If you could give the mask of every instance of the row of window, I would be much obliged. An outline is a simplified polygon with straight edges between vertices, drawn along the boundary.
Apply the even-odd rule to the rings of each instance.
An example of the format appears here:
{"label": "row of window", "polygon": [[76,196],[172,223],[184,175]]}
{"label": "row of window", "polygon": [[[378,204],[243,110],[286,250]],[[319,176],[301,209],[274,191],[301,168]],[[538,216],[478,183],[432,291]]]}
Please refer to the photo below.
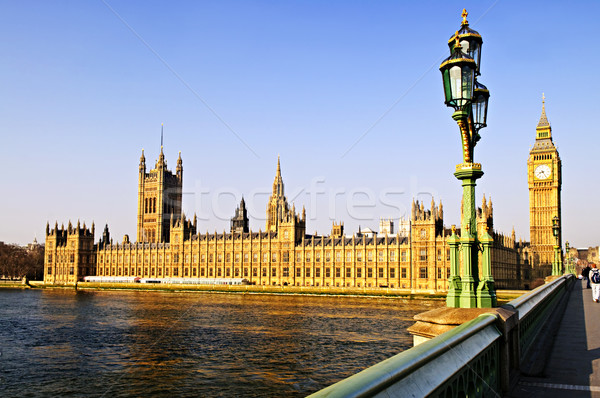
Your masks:
{"label": "row of window", "polygon": [[[74,263],[75,261],[75,254],[61,254],[56,256],[56,262],[59,263],[63,263],[67,262],[67,258],[69,263]],[[93,262],[94,258],[93,256],[81,255],[80,258],[82,263],[87,263],[88,259]],[[53,256],[52,254],[48,254],[47,258],[47,262],[48,264],[52,264],[53,260]]]}
{"label": "row of window", "polygon": [[[278,262],[278,253],[263,253],[262,258],[262,262]],[[226,253],[225,256],[221,253],[216,255],[217,262],[223,262],[224,257],[226,262],[231,262],[232,253]],[[419,258],[422,262],[427,260],[427,249],[421,249]],[[290,252],[282,252],[282,262],[287,263],[290,259]],[[384,251],[378,251],[378,262],[386,262]],[[363,262],[362,251],[356,251],[356,262]],[[389,261],[396,261],[396,251],[389,251]],[[342,262],[342,252],[335,252],[335,262]],[[367,261],[372,263],[374,256],[373,251],[367,251]],[[401,262],[407,262],[407,253],[404,249],[401,253]],[[325,262],[331,262],[331,252],[325,252]],[[303,253],[297,253],[296,262],[303,262]],[[312,258],[311,253],[306,253],[304,257],[306,262],[311,262]],[[253,253],[252,258],[252,262],[258,262],[259,257],[259,253]],[[241,253],[235,253],[234,258],[235,262],[240,262],[241,258]],[[321,262],[321,253],[317,252],[315,255],[315,262]],[[346,261],[352,261],[352,252],[346,252]],[[208,255],[208,262],[214,262],[215,257],[212,253]],[[244,262],[249,262],[249,254],[243,254]],[[190,263],[190,256],[188,253],[185,257],[185,263]],[[198,263],[198,255],[194,253],[193,258],[194,263]],[[201,261],[206,262],[206,254],[201,254]],[[137,262],[142,263],[142,255],[137,255]],[[441,250],[438,250],[438,260],[442,261]],[[174,263],[178,263],[178,254],[174,254]],[[125,255],[125,263],[129,263],[130,255]],[[150,261],[149,255],[144,255],[145,263]],[[136,261],[136,256],[132,254],[131,260],[134,264]],[[156,254],[152,254],[152,262],[156,262]],[[104,256],[100,255],[99,262],[104,263]],[[113,254],[112,263],[117,261],[117,256]],[[169,255],[165,255],[167,262],[171,261]],[[158,255],[159,262],[162,262],[163,256]],[[119,262],[123,261],[122,254],[119,258]],[[449,248],[447,254],[447,260],[449,260]],[[107,257],[107,262],[111,260]]]}
{"label": "row of window", "polygon": [[[242,269],[238,268],[228,268],[224,269],[220,268],[214,269],[210,267],[207,271],[204,267],[199,270],[195,269],[184,268],[182,276],[203,277],[241,277],[243,271],[243,277],[248,278],[250,269],[246,267]],[[324,277],[329,278],[333,275],[337,278],[345,277],[352,278],[352,267],[347,267],[343,268],[339,267],[332,268],[327,266],[324,270]],[[124,276],[128,276],[129,268],[112,267],[112,269],[99,268],[99,275]],[[376,270],[378,278],[385,278],[385,267],[380,267],[376,269],[369,267],[366,270],[366,278],[373,278]],[[143,275],[158,276],[163,276],[163,268],[151,268],[148,274],[149,268],[145,267]],[[446,279],[450,276],[450,268],[437,268],[437,279],[443,279],[443,269],[446,269]],[[428,267],[419,267],[419,278],[424,279],[428,278]],[[169,275],[169,269],[164,269],[164,276],[179,276],[179,268],[172,268],[172,275]],[[260,276],[264,278],[269,276],[269,267],[262,267],[260,270]],[[285,278],[290,277],[290,271],[289,267],[283,267],[281,276]],[[407,268],[403,267],[400,270],[400,278],[407,279]],[[307,266],[304,270],[304,277],[311,278],[311,268]],[[321,268],[314,268],[314,278],[321,278]],[[363,278],[363,268],[356,268],[356,278]],[[396,278],[396,268],[389,268],[389,278]],[[277,277],[277,267],[270,268],[270,277]],[[252,277],[259,277],[259,268],[255,267],[252,270]],[[137,274],[135,269],[131,270],[132,275],[142,275],[142,268],[137,268]],[[302,277],[302,268],[298,267],[296,270],[296,277]],[[51,274],[51,268],[48,266],[48,274]]]}

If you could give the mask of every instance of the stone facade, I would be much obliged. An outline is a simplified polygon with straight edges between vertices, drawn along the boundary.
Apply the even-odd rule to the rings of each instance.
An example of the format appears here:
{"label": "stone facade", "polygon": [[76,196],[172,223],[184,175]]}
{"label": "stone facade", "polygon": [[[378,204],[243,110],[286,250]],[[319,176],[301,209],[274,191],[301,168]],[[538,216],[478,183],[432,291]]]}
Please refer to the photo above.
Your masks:
{"label": "stone facade", "polygon": [[93,223],[91,229],[86,228],[85,222],[81,227],[79,221],[74,228],[70,221],[67,228],[63,226],[59,228],[57,223],[52,230],[47,223],[46,232],[44,270],[44,282],[51,284],[67,284],[74,283],[81,280],[85,276],[95,274],[96,270],[95,262],[96,258],[96,247],[94,244],[94,233],[95,227]]}
{"label": "stone facade", "polygon": [[[245,278],[250,283],[259,285],[355,287],[383,287],[408,289],[412,291],[443,292],[447,290],[450,267],[448,239],[452,230],[443,226],[443,206],[432,201],[428,210],[419,202],[413,202],[408,233],[353,234],[344,236],[343,223],[333,223],[331,236],[306,234],[306,211],[297,213],[294,204],[289,204],[285,195],[279,159],[271,197],[268,201],[266,231],[250,231],[243,198],[232,219],[230,233],[199,233],[196,217],[189,221],[181,212],[182,160],[179,156],[176,174],[167,171],[162,151],[154,169],[146,174],[144,154],[140,160],[137,242],[130,242],[127,234],[121,243],[114,243],[106,226],[97,246],[93,244],[94,232],[80,227],[47,231],[46,240],[55,251],[53,257],[47,257],[45,281],[49,283],[75,283],[87,275],[152,278]],[[495,240],[493,251],[493,274],[499,288],[522,288],[520,260],[514,235],[508,237],[490,231]],[[478,233],[493,229],[493,211],[491,201],[484,200],[477,213]],[[386,220],[384,227],[389,233],[392,226]],[[61,261],[55,266],[53,258]]]}

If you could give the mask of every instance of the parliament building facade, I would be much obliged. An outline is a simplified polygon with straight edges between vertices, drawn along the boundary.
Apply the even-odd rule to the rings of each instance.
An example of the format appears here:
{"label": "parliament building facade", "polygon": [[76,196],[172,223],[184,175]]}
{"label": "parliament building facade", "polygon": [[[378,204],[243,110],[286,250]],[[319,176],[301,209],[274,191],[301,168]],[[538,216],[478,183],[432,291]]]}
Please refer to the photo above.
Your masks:
{"label": "parliament building facade", "polygon": [[[443,205],[432,200],[428,209],[422,203],[413,201],[410,218],[396,234],[392,220],[381,220],[379,232],[366,231],[346,235],[343,223],[333,223],[330,235],[311,235],[306,233],[306,213],[304,208],[299,212],[286,199],[279,158],[271,195],[267,205],[265,231],[251,232],[244,198],[236,210],[228,233],[199,233],[196,217],[190,220],[182,212],[182,193],[183,167],[180,153],[174,174],[168,170],[162,149],[152,170],[147,169],[143,151],[139,162],[137,240],[131,243],[127,234],[121,243],[114,242],[106,225],[98,242],[94,240],[95,226],[75,225],[47,227],[44,281],[49,284],[74,284],[89,276],[121,278],[128,277],[162,279],[244,279],[246,283],[259,285],[410,289],[410,291],[442,292],[447,290],[450,271],[450,248],[446,242],[452,231],[443,225]],[[524,288],[521,255],[513,232],[510,236],[494,233],[492,201],[484,199],[477,213],[478,234],[488,231],[495,238],[492,253],[493,276],[497,288]]]}

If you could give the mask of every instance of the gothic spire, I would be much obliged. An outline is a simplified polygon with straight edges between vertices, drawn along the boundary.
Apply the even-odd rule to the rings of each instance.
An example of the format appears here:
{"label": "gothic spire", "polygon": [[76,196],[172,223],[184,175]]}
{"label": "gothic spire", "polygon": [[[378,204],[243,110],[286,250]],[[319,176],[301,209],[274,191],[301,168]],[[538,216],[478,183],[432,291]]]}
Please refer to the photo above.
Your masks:
{"label": "gothic spire", "polygon": [[542,111],[540,119],[537,126],[539,128],[543,128],[550,127],[550,125],[546,115],[545,106],[545,96],[543,93],[542,98]]}
{"label": "gothic spire", "polygon": [[273,196],[282,197],[284,196],[284,187],[281,174],[280,159],[279,155],[278,154],[277,169],[276,174],[273,185]]}

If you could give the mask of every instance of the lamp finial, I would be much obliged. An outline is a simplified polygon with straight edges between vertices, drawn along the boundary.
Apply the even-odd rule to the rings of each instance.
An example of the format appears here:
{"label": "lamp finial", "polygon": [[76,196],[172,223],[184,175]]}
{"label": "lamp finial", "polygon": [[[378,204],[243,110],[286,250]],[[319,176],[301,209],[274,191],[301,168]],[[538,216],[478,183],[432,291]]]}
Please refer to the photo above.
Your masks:
{"label": "lamp finial", "polygon": [[462,18],[463,18],[462,23],[462,25],[468,25],[468,23],[467,19],[468,13],[465,8],[464,8],[461,14]]}
{"label": "lamp finial", "polygon": [[457,30],[455,33],[454,39],[455,37],[455,44],[454,48],[455,50],[458,49],[462,51],[462,46],[460,45],[459,34]]}

